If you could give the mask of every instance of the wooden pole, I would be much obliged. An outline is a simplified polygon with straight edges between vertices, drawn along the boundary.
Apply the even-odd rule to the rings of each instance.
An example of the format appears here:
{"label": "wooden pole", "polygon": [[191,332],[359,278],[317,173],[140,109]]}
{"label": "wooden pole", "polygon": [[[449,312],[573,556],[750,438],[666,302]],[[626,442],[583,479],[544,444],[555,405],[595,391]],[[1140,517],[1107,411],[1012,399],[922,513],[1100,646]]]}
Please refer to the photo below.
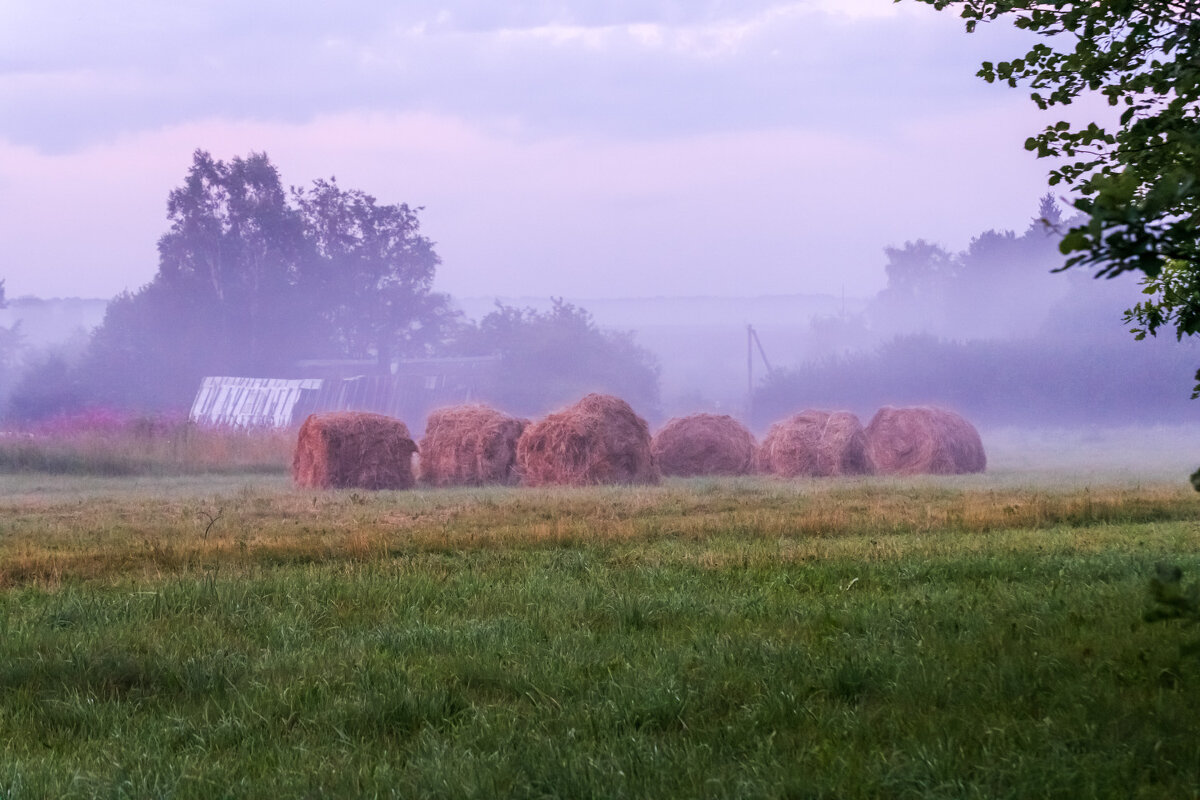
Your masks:
{"label": "wooden pole", "polygon": [[754,334],[752,326],[748,324],[747,329],[747,401],[746,405],[748,417],[751,410],[753,394],[753,342]]}

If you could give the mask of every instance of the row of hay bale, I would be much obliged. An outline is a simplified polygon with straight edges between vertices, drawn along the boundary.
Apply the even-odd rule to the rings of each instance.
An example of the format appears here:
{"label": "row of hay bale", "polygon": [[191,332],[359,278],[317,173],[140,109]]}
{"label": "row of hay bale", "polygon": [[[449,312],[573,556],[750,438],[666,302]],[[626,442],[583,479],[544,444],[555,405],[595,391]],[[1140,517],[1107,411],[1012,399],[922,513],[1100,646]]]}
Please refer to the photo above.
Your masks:
{"label": "row of hay bale", "polygon": [[[652,438],[647,425],[622,399],[594,393],[569,407],[533,423],[478,404],[444,409],[431,413],[419,448],[402,421],[374,414],[347,412],[311,415],[300,428],[292,472],[298,485],[317,488],[405,489],[419,482],[434,487],[521,483],[526,486],[658,483],[660,476],[730,476],[760,473],[787,477],[925,473],[948,474],[984,471],[987,462],[979,435],[966,419],[946,410],[927,408],[882,408],[865,429],[852,413],[807,410],[772,425],[761,445],[741,423],[727,415],[697,414],[671,420]],[[420,453],[418,473],[412,470],[413,453]]]}
{"label": "row of hay bale", "polygon": [[879,409],[865,429],[853,413],[807,410],[772,425],[757,453],[757,471],[787,477],[886,474],[893,475],[978,473],[986,470],[986,457],[979,433],[966,419],[951,411],[930,407],[886,408]]}

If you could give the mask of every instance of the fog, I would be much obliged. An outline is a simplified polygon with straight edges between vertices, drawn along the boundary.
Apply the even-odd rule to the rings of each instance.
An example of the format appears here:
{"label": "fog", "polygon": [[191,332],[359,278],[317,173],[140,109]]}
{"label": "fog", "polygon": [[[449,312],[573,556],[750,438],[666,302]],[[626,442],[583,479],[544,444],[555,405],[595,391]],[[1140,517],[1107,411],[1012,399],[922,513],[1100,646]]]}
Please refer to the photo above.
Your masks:
{"label": "fog", "polygon": [[[1085,273],[1054,273],[1056,236],[1043,234],[1032,220],[1023,235],[989,233],[993,246],[981,275],[971,273],[970,250],[943,254],[958,262],[956,277],[934,275],[911,296],[897,299],[896,276],[873,296],[848,296],[824,294],[745,297],[638,297],[465,296],[448,298],[459,324],[482,335],[446,334],[444,342],[406,356],[456,357],[504,352],[502,361],[516,359],[525,393],[496,386],[477,397],[528,415],[544,413],[591,389],[623,394],[656,426],[670,417],[701,411],[732,414],[762,434],[771,422],[807,407],[849,409],[866,421],[882,405],[930,404],[955,408],[984,429],[1003,431],[1006,442],[1021,441],[1020,429],[1190,425],[1195,415],[1188,393],[1200,353],[1193,343],[1163,339],[1135,342],[1121,313],[1140,298],[1140,285],[1130,276],[1097,281]],[[6,393],[29,393],[38,367],[56,358],[77,366],[88,354],[89,337],[103,319],[106,300],[45,300],[28,297],[14,299],[0,313],[0,324],[20,331],[21,352],[10,372]],[[546,327],[551,338],[563,336],[564,361],[535,334],[503,346],[484,331],[500,310],[521,311],[535,319],[553,320],[556,302],[576,308],[599,334],[624,335],[657,369],[656,387],[613,383],[612,371],[640,371],[627,351],[616,352],[612,366],[584,366],[586,351],[603,346],[603,340],[577,340],[564,328]],[[173,398],[124,396],[126,406],[152,411],[186,407],[196,387],[195,375],[183,376]],[[290,363],[250,373],[214,367],[212,372],[267,377],[308,377],[314,374]],[[885,272],[914,248],[910,242],[879,254],[877,269]],[[346,362],[346,370],[374,371],[369,359]],[[55,382],[35,384],[33,394],[42,399]],[[121,361],[108,361],[104,369],[120,375]],[[133,369],[154,372],[151,364],[138,360]],[[130,376],[123,385],[135,392],[138,378]],[[1006,247],[1023,260],[1006,261]]]}
{"label": "fog", "polygon": [[[400,375],[400,362],[497,358],[473,395],[537,415],[591,388],[625,394],[652,423],[695,411],[730,412],[761,432],[772,420],[805,407],[846,408],[868,418],[882,404],[936,404],[956,408],[985,427],[1187,424],[1194,414],[1187,397],[1199,356],[1191,342],[1133,342],[1121,312],[1142,298],[1132,277],[1097,282],[1084,271],[1058,272],[1057,233],[1070,223],[1070,197],[1044,196],[1049,166],[1022,150],[1024,139],[1046,122],[1022,93],[976,79],[978,62],[1014,53],[1028,43],[1020,32],[994,25],[967,37],[958,19],[917,3],[880,0],[641,3],[389,4],[367,0],[335,11],[318,3],[187,8],[132,2],[119,22],[79,1],[58,9],[20,0],[4,7],[0,35],[0,239],[6,243],[0,400],[9,424],[106,405],[141,412],[185,411],[201,376],[304,377],[313,369]],[[203,276],[204,247],[167,195],[183,189],[197,149],[223,167],[246,162],[262,174],[208,187],[213,197],[275,174],[273,210],[243,227],[228,208],[216,228],[272,232],[235,242],[245,275]],[[402,302],[357,275],[371,243],[338,244],[317,201],[318,183],[335,175],[347,209],[364,197],[412,215],[407,241],[428,251]],[[1107,113],[1084,101],[1071,114]]]}

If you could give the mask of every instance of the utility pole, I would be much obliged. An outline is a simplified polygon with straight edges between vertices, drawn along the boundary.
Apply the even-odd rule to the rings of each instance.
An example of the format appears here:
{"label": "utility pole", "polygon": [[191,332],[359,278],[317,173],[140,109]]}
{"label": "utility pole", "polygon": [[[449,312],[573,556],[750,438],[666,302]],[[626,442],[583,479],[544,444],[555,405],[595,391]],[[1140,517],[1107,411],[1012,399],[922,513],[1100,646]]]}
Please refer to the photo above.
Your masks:
{"label": "utility pole", "polygon": [[753,394],[753,340],[754,332],[752,326],[747,324],[746,328],[747,332],[747,337],[746,341],[747,349],[747,410],[749,413]]}
{"label": "utility pole", "polygon": [[767,377],[771,375],[773,370],[758,335],[751,324],[746,326],[747,332],[747,418],[751,415],[753,402],[754,384],[753,370],[754,350],[756,346],[766,370]]}

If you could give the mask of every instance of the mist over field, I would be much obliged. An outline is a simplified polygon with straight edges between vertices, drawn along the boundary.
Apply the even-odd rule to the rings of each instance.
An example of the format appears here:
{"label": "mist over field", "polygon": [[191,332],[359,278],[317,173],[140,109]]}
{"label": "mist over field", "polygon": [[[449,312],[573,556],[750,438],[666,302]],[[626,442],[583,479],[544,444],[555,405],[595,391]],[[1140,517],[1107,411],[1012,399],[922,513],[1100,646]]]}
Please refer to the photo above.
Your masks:
{"label": "mist over field", "polygon": [[[1187,392],[1200,355],[1191,341],[1133,341],[1122,313],[1143,297],[1134,280],[1093,281],[1084,269],[1059,273],[1058,237],[1070,222],[1071,196],[1045,193],[1047,167],[1020,146],[1046,119],[1022,96],[974,77],[979,61],[1028,45],[1030,36],[1000,25],[962,36],[960,20],[917,3],[764,0],[747,4],[622,3],[599,10],[577,4],[360,4],[339,13],[304,2],[287,13],[220,6],[191,12],[136,3],[121,26],[80,2],[59,20],[31,2],[7,8],[0,43],[11,56],[0,81],[0,237],[10,246],[0,274],[8,304],[0,310],[0,421],[22,428],[81,413],[186,414],[204,377],[303,379],[415,375],[420,386],[466,370],[470,389],[431,396],[408,412],[418,429],[429,408],[469,397],[537,417],[594,390],[620,394],[654,425],[697,410],[733,414],[761,434],[772,422],[805,408],[846,409],[866,420],[882,405],[945,405],[984,427],[1186,425],[1195,417]],[[1108,113],[1085,98],[1071,114]]]}
{"label": "mist over field", "polygon": [[203,0],[0,0],[0,798],[403,798],[1200,798],[1200,423],[1200,197],[1200,0],[993,2],[989,0]]}
{"label": "mist over field", "polygon": [[[772,421],[804,408],[846,408],[866,420],[882,405],[934,404],[958,409],[982,426],[1005,429],[1025,427],[1091,428],[1191,424],[1195,412],[1186,392],[1200,353],[1191,343],[1166,339],[1134,342],[1120,314],[1136,299],[1139,288],[1130,278],[1099,282],[1084,275],[1050,273],[1054,255],[1048,246],[1037,263],[996,260],[982,287],[928,286],[926,294],[899,303],[885,291],[874,296],[806,295],[743,297],[566,298],[567,302],[589,313],[597,329],[630,334],[657,367],[657,394],[642,396],[639,411],[658,425],[668,417],[703,411],[727,413],[748,421],[761,434]],[[0,311],[0,325],[20,324],[22,364],[31,366],[52,353],[76,360],[86,349],[87,337],[102,321],[106,301],[19,298]],[[554,304],[549,296],[451,297],[463,320],[476,324],[499,306],[548,312]],[[584,374],[574,390],[606,389],[601,378],[593,388]],[[183,386],[172,405],[180,409],[191,402]],[[552,380],[559,365],[549,364],[542,378]],[[551,401],[564,405],[572,398],[561,392]],[[132,407],[147,407],[134,396]],[[747,339],[751,325],[758,341]]]}

